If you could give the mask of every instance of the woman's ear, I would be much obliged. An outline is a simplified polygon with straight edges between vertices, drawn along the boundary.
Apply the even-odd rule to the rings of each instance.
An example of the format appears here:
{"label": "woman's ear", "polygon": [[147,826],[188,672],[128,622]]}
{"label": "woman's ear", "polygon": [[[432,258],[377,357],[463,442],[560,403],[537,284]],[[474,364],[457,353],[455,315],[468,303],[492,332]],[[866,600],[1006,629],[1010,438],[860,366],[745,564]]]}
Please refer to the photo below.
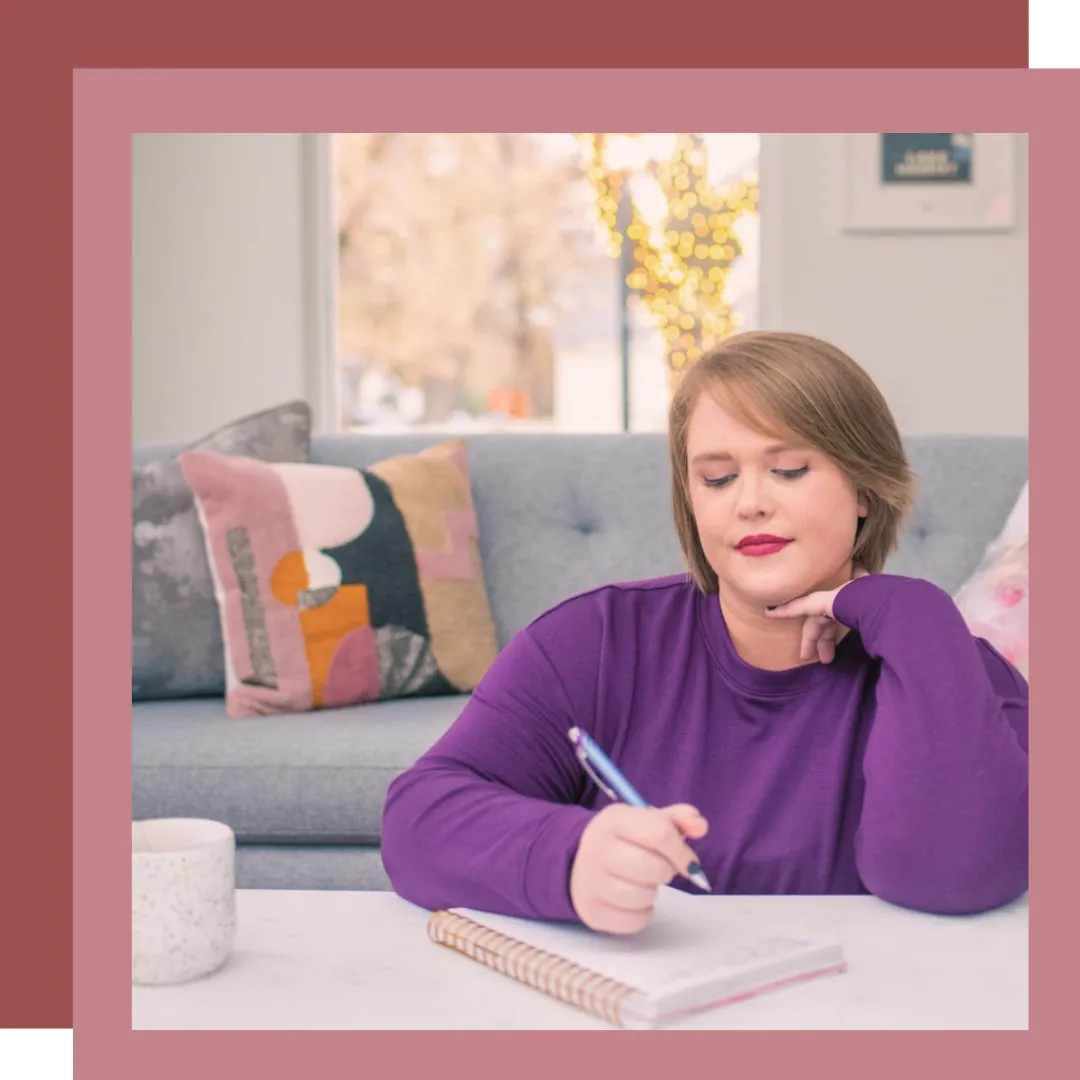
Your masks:
{"label": "woman's ear", "polygon": [[857,504],[858,512],[858,516],[861,518],[865,518],[868,514],[868,504],[866,500],[863,496],[859,496]]}

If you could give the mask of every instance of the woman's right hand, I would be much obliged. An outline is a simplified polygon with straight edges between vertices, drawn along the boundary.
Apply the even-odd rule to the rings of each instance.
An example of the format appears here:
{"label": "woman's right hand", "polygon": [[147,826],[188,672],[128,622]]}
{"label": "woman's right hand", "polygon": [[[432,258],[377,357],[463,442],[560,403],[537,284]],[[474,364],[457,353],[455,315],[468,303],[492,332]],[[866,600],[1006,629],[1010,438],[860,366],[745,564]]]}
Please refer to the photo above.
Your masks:
{"label": "woman's right hand", "polygon": [[683,874],[696,857],[683,838],[698,839],[706,834],[709,825],[693,806],[682,804],[661,808],[636,808],[619,803],[606,806],[591,821],[582,834],[570,875],[570,898],[579,917],[590,929],[616,934],[634,934],[645,928],[650,922],[658,888],[669,883],[676,874]]}

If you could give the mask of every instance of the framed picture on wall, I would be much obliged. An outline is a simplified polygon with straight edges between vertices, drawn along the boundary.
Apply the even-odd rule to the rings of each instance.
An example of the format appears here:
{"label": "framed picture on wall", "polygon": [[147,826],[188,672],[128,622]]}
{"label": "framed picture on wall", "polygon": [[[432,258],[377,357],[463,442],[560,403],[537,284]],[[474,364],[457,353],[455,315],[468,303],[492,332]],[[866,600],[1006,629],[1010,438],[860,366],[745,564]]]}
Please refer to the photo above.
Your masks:
{"label": "framed picture on wall", "polygon": [[859,133],[846,135],[844,229],[851,232],[1009,231],[1016,225],[1015,135],[994,133]]}

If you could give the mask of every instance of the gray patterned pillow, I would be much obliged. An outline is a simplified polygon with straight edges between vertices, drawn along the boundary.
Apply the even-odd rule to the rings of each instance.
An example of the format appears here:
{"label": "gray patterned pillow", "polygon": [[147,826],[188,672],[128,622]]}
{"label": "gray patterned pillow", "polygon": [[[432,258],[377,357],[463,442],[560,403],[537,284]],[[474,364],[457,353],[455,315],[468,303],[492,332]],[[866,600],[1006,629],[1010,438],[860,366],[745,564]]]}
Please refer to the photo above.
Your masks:
{"label": "gray patterned pillow", "polygon": [[[133,468],[133,544],[132,551],[133,649],[132,700],[225,694],[224,647],[209,563],[193,496],[175,457]],[[271,462],[308,462],[312,413],[307,403],[296,401],[237,420],[188,447]]]}

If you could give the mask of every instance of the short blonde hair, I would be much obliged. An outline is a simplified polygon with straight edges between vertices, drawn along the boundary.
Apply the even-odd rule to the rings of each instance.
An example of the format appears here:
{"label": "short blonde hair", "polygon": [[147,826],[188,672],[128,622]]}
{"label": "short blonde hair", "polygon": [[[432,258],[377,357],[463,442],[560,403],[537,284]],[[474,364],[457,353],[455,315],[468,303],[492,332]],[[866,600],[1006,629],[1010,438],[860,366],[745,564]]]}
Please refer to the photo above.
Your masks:
{"label": "short blonde hair", "polygon": [[868,510],[858,527],[852,553],[853,564],[871,573],[879,573],[898,541],[901,524],[914,500],[915,484],[895,421],[879,389],[860,366],[836,347],[809,335],[760,331],[733,335],[712,349],[685,372],[675,390],[669,410],[669,446],[675,526],[691,575],[704,592],[718,592],[719,582],[703,551],[690,499],[687,441],[689,420],[702,392],[708,392],[744,425],[764,435],[781,435],[785,429],[828,456],[848,478]]}

